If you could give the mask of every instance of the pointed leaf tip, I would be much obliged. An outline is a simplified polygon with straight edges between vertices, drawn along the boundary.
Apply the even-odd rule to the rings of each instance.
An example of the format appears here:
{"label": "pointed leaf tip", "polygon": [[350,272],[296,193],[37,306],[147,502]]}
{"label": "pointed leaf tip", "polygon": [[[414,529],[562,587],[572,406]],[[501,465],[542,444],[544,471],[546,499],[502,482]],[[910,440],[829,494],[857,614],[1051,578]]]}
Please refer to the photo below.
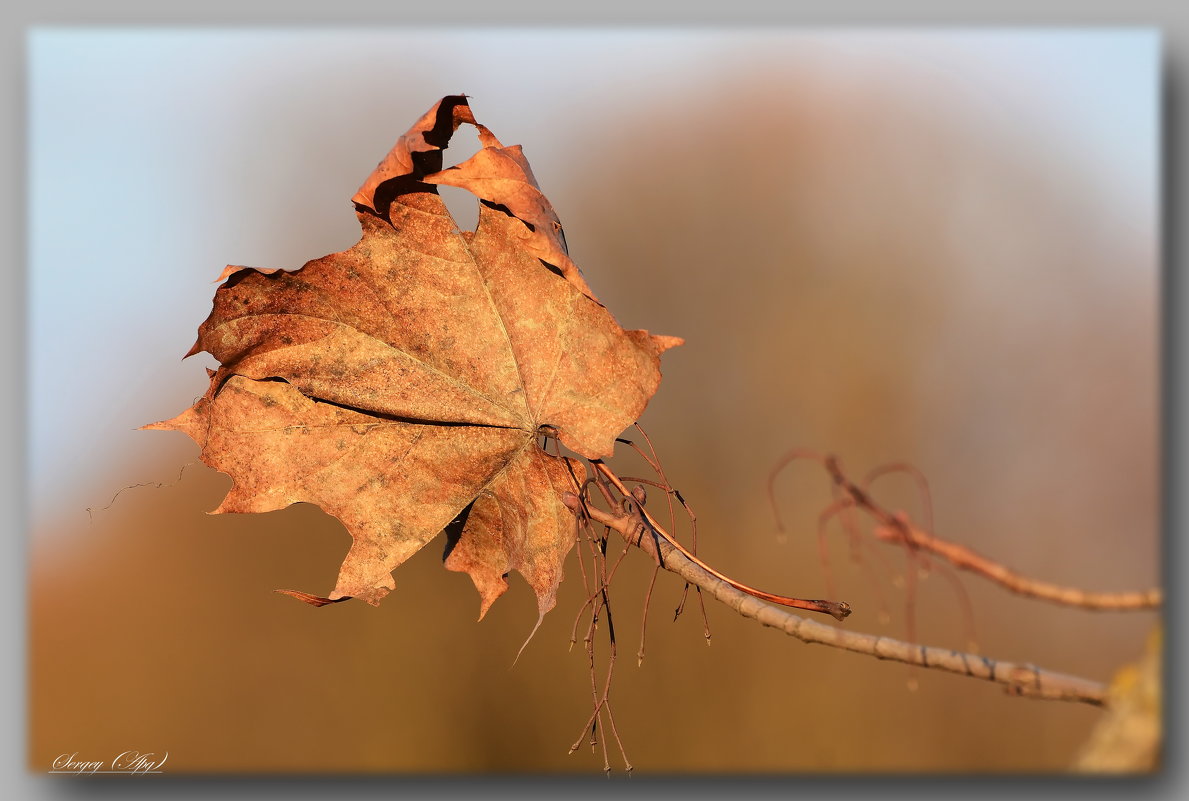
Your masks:
{"label": "pointed leaf tip", "polygon": [[685,344],[684,338],[674,336],[662,335],[652,335],[653,340],[658,349],[658,353],[662,353],[672,348]]}

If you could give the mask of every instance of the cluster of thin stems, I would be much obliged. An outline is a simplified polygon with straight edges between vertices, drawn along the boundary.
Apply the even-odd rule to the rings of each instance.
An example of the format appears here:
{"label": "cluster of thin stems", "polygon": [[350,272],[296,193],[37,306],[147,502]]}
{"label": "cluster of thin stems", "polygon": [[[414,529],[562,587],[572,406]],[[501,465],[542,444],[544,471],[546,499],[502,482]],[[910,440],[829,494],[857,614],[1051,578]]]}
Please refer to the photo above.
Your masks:
{"label": "cluster of thin stems", "polygon": [[[618,750],[626,770],[630,772],[632,767],[616,726],[611,701],[611,689],[617,653],[617,642],[609,588],[617,570],[632,547],[632,543],[625,543],[612,561],[608,556],[609,536],[614,529],[610,526],[597,525],[591,516],[579,510],[595,506],[595,496],[614,509],[621,504],[619,492],[627,492],[636,503],[643,505],[646,493],[642,485],[648,485],[664,491],[667,501],[670,528],[675,528],[677,503],[684,510],[691,527],[693,547],[696,551],[696,515],[677,490],[671,486],[645,432],[636,425],[650,452],[643,450],[632,440],[618,439],[641,456],[654,472],[657,479],[631,477],[620,479],[604,467],[601,462],[587,463],[587,475],[580,480],[576,475],[572,508],[578,510],[579,529],[578,558],[586,599],[575,617],[570,640],[571,649],[578,641],[581,627],[583,648],[589,665],[592,695],[592,712],[570,749],[573,754],[586,740],[593,752],[601,748],[605,772],[611,770],[607,740],[611,739]],[[644,597],[636,664],[642,664],[645,652],[648,616],[657,576],[662,565],[657,559]],[[600,624],[605,624],[607,644],[604,672],[600,682],[596,634]],[[709,645],[711,635],[700,590],[698,596],[705,638]],[[683,611],[690,585],[687,583],[674,615],[675,619]],[[634,482],[635,488],[629,492],[622,481]]]}

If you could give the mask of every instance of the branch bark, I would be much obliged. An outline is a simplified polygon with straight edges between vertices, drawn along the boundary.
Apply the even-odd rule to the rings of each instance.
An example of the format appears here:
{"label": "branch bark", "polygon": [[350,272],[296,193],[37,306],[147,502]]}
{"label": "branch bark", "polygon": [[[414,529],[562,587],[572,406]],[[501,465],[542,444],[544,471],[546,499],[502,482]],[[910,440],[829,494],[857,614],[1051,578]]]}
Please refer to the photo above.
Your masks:
{"label": "branch bark", "polygon": [[630,497],[621,501],[622,512],[611,513],[585,503],[576,495],[568,493],[563,500],[575,511],[616,531],[628,542],[639,547],[664,568],[703,590],[740,614],[808,643],[818,643],[883,659],[967,676],[1001,684],[1011,694],[1041,699],[1071,701],[1103,707],[1107,698],[1107,687],[1102,683],[1042,669],[1034,665],[1010,662],[952,650],[909,643],[878,635],[852,632],[814,622],[741,591],[694,562],[681,552]]}

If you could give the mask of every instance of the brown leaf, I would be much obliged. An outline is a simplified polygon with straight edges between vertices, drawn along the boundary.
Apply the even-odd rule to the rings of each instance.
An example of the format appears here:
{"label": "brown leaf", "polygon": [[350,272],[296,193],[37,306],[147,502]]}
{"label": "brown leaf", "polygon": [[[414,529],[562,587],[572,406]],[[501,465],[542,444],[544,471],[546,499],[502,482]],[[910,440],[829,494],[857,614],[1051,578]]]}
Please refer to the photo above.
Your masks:
{"label": "brown leaf", "polygon": [[[444,98],[404,135],[354,197],[363,234],[356,246],[291,271],[229,267],[191,353],[206,350],[220,362],[206,395],[180,416],[145,428],[184,430],[202,447],[202,461],[231,476],[234,485],[216,512],[264,512],[299,502],[315,503],[344,523],[354,540],[329,598],[284,591],[311,604],[357,597],[376,604],[394,585],[390,572],[458,518],[462,528],[447,546],[446,567],[470,574],[482,598],[481,616],[507,587],[506,573],[519,570],[536,593],[541,615],[554,605],[563,560],[574,541],[574,518],[559,498],[582,473],[581,463],[546,454],[537,443],[540,432],[548,430],[575,453],[591,459],[610,456],[616,435],[639,416],[659,383],[659,354],[682,340],[622,329],[595,298],[566,253],[560,226],[518,147],[506,148],[474,120],[464,96]],[[460,233],[435,189],[438,182],[467,188],[483,201],[476,231]],[[462,122],[477,125],[484,148],[461,166],[441,172],[441,151]]]}

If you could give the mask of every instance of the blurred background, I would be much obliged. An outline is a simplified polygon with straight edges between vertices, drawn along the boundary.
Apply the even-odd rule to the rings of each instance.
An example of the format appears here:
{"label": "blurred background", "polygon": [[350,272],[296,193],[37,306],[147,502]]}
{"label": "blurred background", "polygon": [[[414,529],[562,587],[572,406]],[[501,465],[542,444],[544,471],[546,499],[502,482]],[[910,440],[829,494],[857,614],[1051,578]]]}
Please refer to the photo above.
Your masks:
{"label": "blurred background", "polygon": [[[602,754],[568,753],[590,711],[590,679],[581,646],[566,650],[584,592],[572,556],[558,604],[513,668],[513,657],[536,619],[533,595],[519,578],[481,623],[469,578],[442,570],[440,540],[396,571],[397,590],[377,609],[355,602],[313,610],[271,590],[329,591],[350,540],[336,520],[305,504],[272,514],[211,516],[230,480],[196,462],[198,448],[182,434],[134,430],[180,412],[205,390],[204,354],[182,363],[226,263],[289,268],[354,244],[359,234],[349,197],[401,133],[443,94],[468,92],[477,117],[507,144],[520,143],[565,225],[572,256],[623,326],[686,337],[687,345],[664,355],[664,383],[642,419],[673,481],[698,514],[699,554],[728,575],[773,592],[823,598],[828,579],[818,555],[817,518],[831,501],[827,476],[810,462],[792,465],[775,482],[787,532],[779,534],[764,491],[771,470],[791,447],[838,454],[855,477],[886,462],[911,462],[929,479],[937,532],[1034,577],[1100,591],[1160,585],[1159,426],[1158,38],[1152,31],[439,30],[38,30],[29,37],[29,768],[44,772],[61,753],[106,760],[127,749],[170,753],[165,772],[599,772]],[[650,563],[631,552],[613,586],[619,654],[612,697],[617,725],[637,772],[1030,772],[1067,770],[1101,713],[1087,706],[1009,698],[997,686],[800,643],[706,601],[713,638],[707,649],[695,603],[674,623],[681,583],[662,573],[654,590],[644,665],[634,664]],[[1139,654],[1157,615],[1078,612],[1017,598],[963,575],[981,653],[1104,681]],[[907,628],[906,560],[890,548],[852,548],[837,525],[827,539],[835,593],[856,608],[846,628],[904,638]],[[926,644],[966,649],[970,635],[954,585],[936,572],[916,582],[915,629]],[[922,513],[915,486],[903,475],[880,479],[879,496],[889,507]],[[463,225],[474,225],[474,202],[462,191],[445,196]],[[446,158],[461,162],[478,144],[464,128]],[[620,474],[640,472],[625,453]]]}

